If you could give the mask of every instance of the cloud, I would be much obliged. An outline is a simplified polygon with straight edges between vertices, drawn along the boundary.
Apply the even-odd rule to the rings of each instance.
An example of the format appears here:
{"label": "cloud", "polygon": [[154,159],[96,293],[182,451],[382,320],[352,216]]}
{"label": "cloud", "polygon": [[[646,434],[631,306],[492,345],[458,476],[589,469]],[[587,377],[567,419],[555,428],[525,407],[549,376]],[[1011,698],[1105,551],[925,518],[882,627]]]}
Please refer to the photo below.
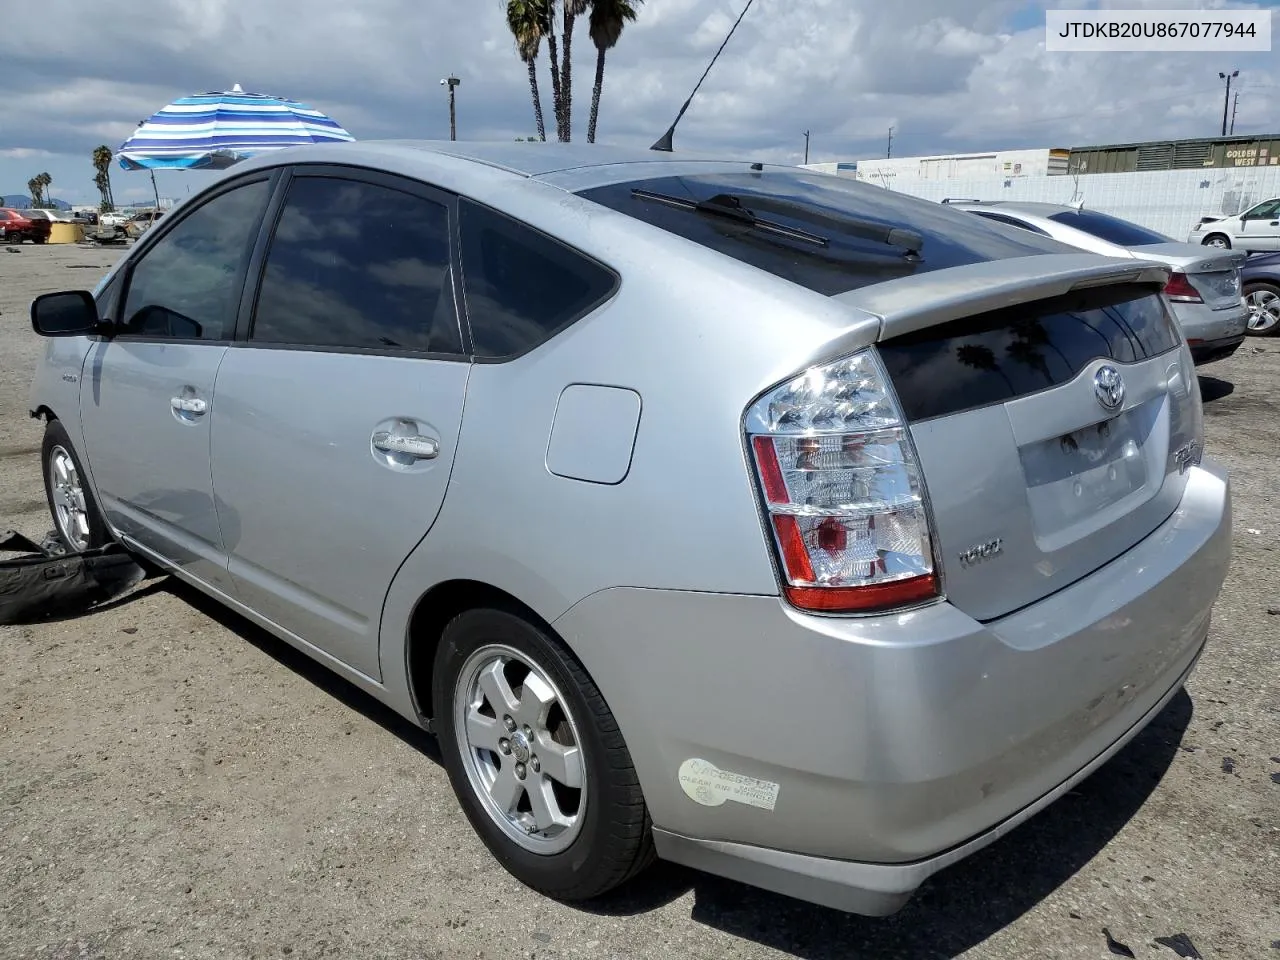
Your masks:
{"label": "cloud", "polygon": [[[1217,70],[1240,68],[1237,132],[1268,132],[1280,66],[1273,54],[1048,54],[1044,49],[1044,8],[1051,6],[1256,6],[1232,2],[1028,0],[757,0],[707,80],[677,132],[676,146],[791,162],[802,159],[804,130],[811,131],[811,160],[881,156],[892,125],[895,155],[1056,146],[1214,135],[1220,126],[1223,94]],[[358,138],[448,137],[447,97],[437,81],[451,71],[464,81],[457,92],[459,136],[469,139],[509,139],[534,133],[526,71],[515,55],[499,0],[460,5],[437,0],[373,0],[316,6],[297,0],[150,0],[145,4],[93,4],[78,0],[42,0],[39,18],[11,18],[0,35],[5,94],[0,100],[0,192],[15,191],[42,168],[54,177],[54,194],[78,201],[95,198],[89,154],[100,142],[116,147],[141,120],[177,96],[232,86],[298,98],[332,115]],[[599,139],[645,147],[666,129],[741,9],[741,0],[648,0],[607,60]],[[584,137],[596,56],[584,27],[574,45],[575,136]],[[159,173],[160,191],[177,197],[208,182],[210,174]],[[152,193],[146,173],[113,172],[117,197],[140,199]],[[544,46],[539,75],[546,115],[552,117]],[[48,42],[48,24],[59,24],[59,42]]]}

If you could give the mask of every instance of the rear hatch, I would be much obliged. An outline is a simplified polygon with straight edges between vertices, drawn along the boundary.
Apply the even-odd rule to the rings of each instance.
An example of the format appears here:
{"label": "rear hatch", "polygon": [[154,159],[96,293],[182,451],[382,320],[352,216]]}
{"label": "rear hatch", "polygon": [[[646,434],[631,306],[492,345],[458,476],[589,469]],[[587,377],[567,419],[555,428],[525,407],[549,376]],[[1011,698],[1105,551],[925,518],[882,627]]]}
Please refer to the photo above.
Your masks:
{"label": "rear hatch", "polygon": [[1162,262],[1185,275],[1207,306],[1216,310],[1239,307],[1241,295],[1240,269],[1247,257],[1243,252],[1199,247],[1188,244],[1170,242],[1130,247],[1132,254],[1141,259]]}
{"label": "rear hatch", "polygon": [[949,601],[980,621],[999,617],[1036,601],[1093,572],[1143,539],[1174,512],[1182,498],[1187,465],[1199,459],[1199,397],[1193,367],[1161,295],[1163,270],[1108,259],[1049,256],[955,268],[917,279],[915,291],[894,281],[836,298],[882,315],[882,337],[877,347],[911,429],[931,505],[936,559]]}
{"label": "rear hatch", "polygon": [[[932,514],[936,566],[950,601],[977,619],[994,619],[1060,590],[1125,552],[1168,518],[1182,499],[1185,465],[1198,456],[1199,404],[1193,365],[1162,294],[1170,269],[1159,262],[1091,255],[1027,231],[1008,231],[964,211],[843,178],[792,170],[687,171],[675,164],[667,175],[615,180],[608,167],[597,170],[601,185],[577,182],[573,173],[546,178],[601,204],[879,318],[878,347],[915,441]],[[861,323],[847,340],[839,336],[822,347],[832,360],[863,348]],[[1113,407],[1100,404],[1094,378],[1123,380],[1124,394]],[[1197,255],[1201,261],[1219,260],[1223,254]]]}

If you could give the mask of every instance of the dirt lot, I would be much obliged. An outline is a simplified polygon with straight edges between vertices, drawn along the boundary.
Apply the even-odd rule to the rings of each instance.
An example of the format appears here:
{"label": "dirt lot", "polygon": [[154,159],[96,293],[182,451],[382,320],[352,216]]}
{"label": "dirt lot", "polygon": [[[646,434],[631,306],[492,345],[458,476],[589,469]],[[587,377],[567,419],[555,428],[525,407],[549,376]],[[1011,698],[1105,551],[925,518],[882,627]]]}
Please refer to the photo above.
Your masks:
{"label": "dirt lot", "polygon": [[[1229,464],[1235,482],[1235,561],[1218,609],[1210,647],[1188,688],[1142,736],[1077,790],[993,847],[935,878],[903,912],[887,921],[850,917],[664,865],[590,911],[549,902],[509,879],[474,837],[449,789],[433,740],[272,638],[179,585],[156,579],[116,606],[86,618],[0,632],[0,958],[440,958],[579,957],[1108,958],[1104,926],[1139,958],[1175,958],[1180,954],[1155,940],[1186,932],[1204,958],[1280,958],[1280,520],[1276,500],[1280,426],[1280,346],[1256,341],[1203,375],[1209,452]],[[0,248],[0,523],[38,537],[51,527],[40,484],[40,425],[26,417],[27,388],[41,345],[28,326],[26,303],[39,291],[92,286],[116,252],[25,245],[17,255]]]}

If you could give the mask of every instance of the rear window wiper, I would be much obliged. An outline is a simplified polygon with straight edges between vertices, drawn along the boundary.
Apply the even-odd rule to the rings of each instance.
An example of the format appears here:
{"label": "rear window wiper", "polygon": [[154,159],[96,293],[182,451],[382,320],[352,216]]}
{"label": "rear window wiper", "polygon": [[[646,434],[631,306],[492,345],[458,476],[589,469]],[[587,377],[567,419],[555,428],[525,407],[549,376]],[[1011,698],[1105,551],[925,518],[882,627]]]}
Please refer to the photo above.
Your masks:
{"label": "rear window wiper", "polygon": [[634,188],[631,194],[638,199],[652,201],[683,209],[719,216],[739,222],[751,227],[799,241],[825,247],[829,245],[829,238],[757,216],[753,211],[743,206],[738,198],[721,194],[704,201],[697,201]]}
{"label": "rear window wiper", "polygon": [[809,222],[864,239],[904,248],[909,258],[917,258],[924,240],[918,232],[832,212],[815,209],[803,204],[779,198],[751,195],[745,198],[750,207],[744,204],[744,198],[730,194],[718,194],[706,200],[698,201],[634,188],[631,194],[638,199],[654,201],[680,208],[732,219],[754,228],[823,247],[830,247],[830,237],[811,232],[759,216],[754,210],[776,213]]}

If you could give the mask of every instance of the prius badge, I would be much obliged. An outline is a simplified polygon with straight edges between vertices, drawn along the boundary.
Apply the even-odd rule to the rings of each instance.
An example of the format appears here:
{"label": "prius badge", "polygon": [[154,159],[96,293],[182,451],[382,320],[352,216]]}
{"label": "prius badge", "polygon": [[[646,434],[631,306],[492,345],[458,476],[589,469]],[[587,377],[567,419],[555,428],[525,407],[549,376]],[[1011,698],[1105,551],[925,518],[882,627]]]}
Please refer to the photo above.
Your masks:
{"label": "prius badge", "polygon": [[1123,403],[1125,396],[1125,388],[1123,380],[1119,372],[1114,366],[1104,365],[1097,370],[1094,377],[1094,390],[1095,396],[1101,406],[1108,410],[1117,410]]}

